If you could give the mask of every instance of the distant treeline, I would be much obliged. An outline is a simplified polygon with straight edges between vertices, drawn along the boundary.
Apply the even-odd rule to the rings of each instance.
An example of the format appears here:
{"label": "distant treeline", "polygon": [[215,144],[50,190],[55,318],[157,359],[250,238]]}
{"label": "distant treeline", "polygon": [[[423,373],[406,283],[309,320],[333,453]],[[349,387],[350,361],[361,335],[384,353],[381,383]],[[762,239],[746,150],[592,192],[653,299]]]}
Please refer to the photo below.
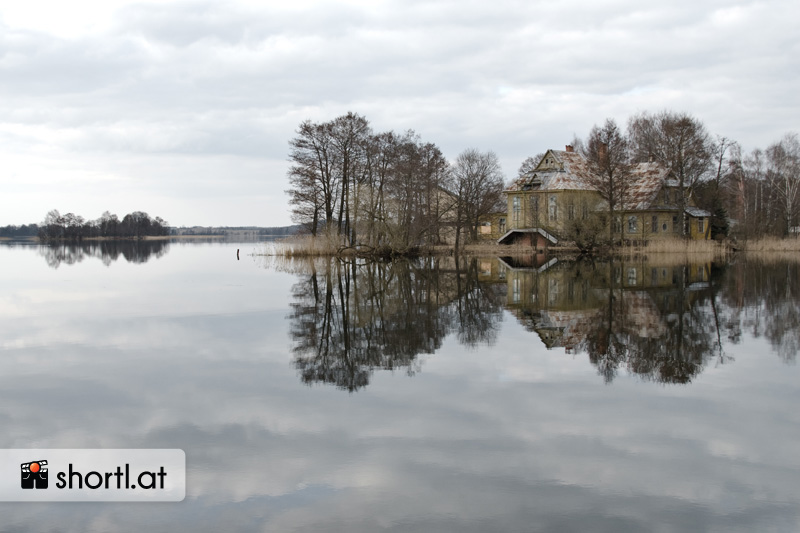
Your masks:
{"label": "distant treeline", "polygon": [[241,226],[233,227],[204,227],[200,226],[173,228],[169,227],[167,222],[159,217],[151,218],[144,212],[135,212],[125,216],[122,220],[107,211],[99,219],[87,221],[82,217],[69,213],[62,215],[56,210],[49,212],[43,224],[9,225],[0,228],[0,238],[15,238],[38,237],[45,241],[62,240],[72,241],[93,237],[122,238],[171,235],[208,236],[222,236],[231,235],[261,237],[277,237],[295,235],[301,230],[299,225],[275,227]]}
{"label": "distant treeline", "polygon": [[21,226],[11,225],[0,227],[0,238],[29,237],[34,237],[38,235],[39,227],[37,224],[30,224]]}
{"label": "distant treeline", "polygon": [[106,211],[97,220],[86,220],[82,217],[71,213],[61,215],[58,210],[53,210],[48,213],[38,231],[39,238],[46,241],[76,241],[81,239],[102,237],[111,238],[142,238],[148,236],[162,236],[169,235],[168,223],[159,217],[151,218],[146,212],[136,211],[126,215],[120,220],[116,215]]}

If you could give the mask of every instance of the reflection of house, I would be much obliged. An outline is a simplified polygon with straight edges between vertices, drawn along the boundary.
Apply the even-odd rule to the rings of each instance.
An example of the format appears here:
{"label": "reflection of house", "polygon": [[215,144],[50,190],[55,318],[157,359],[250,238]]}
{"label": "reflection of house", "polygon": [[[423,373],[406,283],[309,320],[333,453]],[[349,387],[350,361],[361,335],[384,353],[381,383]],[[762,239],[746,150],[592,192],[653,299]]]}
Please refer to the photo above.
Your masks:
{"label": "reflection of house", "polygon": [[481,258],[477,260],[478,272],[478,280],[482,283],[506,283],[506,278],[507,266],[498,258]]}
{"label": "reflection of house", "polygon": [[517,258],[505,258],[500,261],[506,265],[507,293],[507,309],[528,329],[537,333],[544,344],[549,348],[561,346],[570,350],[579,344],[589,334],[599,314],[601,305],[600,292],[593,288],[594,282],[587,276],[588,272],[576,271],[571,264],[561,264],[554,258],[547,262],[537,261],[540,255],[534,255],[527,261],[521,261]]}
{"label": "reflection of house", "polygon": [[[507,216],[508,231],[497,241],[503,244],[524,241],[541,249],[565,234],[566,230],[578,221],[589,219],[594,213],[607,211],[608,207],[595,186],[600,180],[593,172],[588,161],[568,145],[564,151],[548,150],[535,169],[517,180],[505,191],[508,199]],[[609,221],[622,238],[628,240],[644,240],[668,238],[681,234],[678,181],[670,177],[668,171],[658,164],[653,162],[634,164],[629,177],[630,188],[614,221]],[[685,210],[687,225],[687,235],[694,239],[707,239],[711,236],[708,221],[710,214],[694,206],[690,196]]]}
{"label": "reflection of house", "polygon": [[[641,339],[660,339],[668,333],[666,317],[679,303],[679,294],[708,286],[710,265],[706,263],[670,266],[659,266],[643,261],[610,263],[589,265],[552,261],[538,267],[519,265],[501,259],[500,263],[506,265],[507,298],[506,307],[529,331],[535,331],[547,348],[564,347],[568,352],[583,345],[592,335],[596,335],[601,322],[610,319],[621,334]],[[607,314],[612,312],[615,317],[612,321]]]}
{"label": "reflection of house", "polygon": [[701,263],[690,265],[666,266],[654,266],[644,262],[631,262],[614,265],[612,269],[613,282],[620,288],[660,288],[677,287],[685,283],[692,284],[689,286],[706,287],[709,279],[710,267],[709,263]]}

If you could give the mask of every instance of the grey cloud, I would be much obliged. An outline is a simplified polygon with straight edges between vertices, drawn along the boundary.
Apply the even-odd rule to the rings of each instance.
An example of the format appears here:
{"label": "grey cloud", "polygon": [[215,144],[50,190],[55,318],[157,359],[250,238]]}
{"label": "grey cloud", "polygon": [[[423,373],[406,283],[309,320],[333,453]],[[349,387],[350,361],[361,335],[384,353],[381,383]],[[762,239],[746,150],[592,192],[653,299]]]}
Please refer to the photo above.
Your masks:
{"label": "grey cloud", "polygon": [[[748,149],[765,146],[793,128],[800,80],[788,74],[800,69],[797,37],[792,24],[798,9],[792,2],[679,2],[649,6],[627,0],[604,4],[505,2],[387,2],[361,7],[324,4],[302,8],[250,7],[210,2],[129,5],[118,12],[110,32],[69,39],[5,26],[0,33],[0,141],[17,152],[32,152],[55,145],[90,169],[103,166],[102,154],[135,158],[138,178],[161,173],[179,189],[195,170],[189,165],[162,166],[160,156],[223,158],[256,159],[284,169],[272,178],[272,189],[283,189],[288,141],[302,119],[326,120],[350,110],[365,114],[380,130],[412,128],[443,148],[450,159],[469,146],[496,150],[509,177],[527,156],[586,134],[592,125],[612,116],[622,123],[634,112],[667,107],[696,114],[713,132],[736,138]],[[241,187],[256,181],[254,170],[235,165],[230,173],[242,176]]]}

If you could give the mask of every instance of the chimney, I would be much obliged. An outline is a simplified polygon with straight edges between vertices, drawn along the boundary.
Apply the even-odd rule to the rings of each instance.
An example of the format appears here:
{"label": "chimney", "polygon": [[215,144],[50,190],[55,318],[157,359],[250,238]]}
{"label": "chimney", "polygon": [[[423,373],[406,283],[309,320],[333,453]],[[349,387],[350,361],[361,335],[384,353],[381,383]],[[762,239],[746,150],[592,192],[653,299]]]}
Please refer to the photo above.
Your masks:
{"label": "chimney", "polygon": [[572,145],[566,145],[566,152],[570,153],[574,152],[574,149]]}

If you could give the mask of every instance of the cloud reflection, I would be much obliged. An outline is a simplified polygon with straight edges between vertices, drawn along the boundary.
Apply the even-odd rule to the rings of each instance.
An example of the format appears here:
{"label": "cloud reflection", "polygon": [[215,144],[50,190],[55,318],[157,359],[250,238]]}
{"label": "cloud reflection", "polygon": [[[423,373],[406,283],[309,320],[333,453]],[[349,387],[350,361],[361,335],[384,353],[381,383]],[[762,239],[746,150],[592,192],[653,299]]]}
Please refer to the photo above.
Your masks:
{"label": "cloud reflection", "polygon": [[[479,261],[463,267],[439,262],[440,276],[416,265],[357,266],[329,263],[316,266],[317,300],[310,273],[291,274],[263,270],[235,259],[231,248],[174,247],[169,261],[149,262],[136,286],[143,296],[130,302],[112,298],[104,307],[68,313],[46,301],[21,302],[27,323],[0,321],[2,338],[24,335],[42,341],[4,348],[0,360],[0,416],[3,447],[181,447],[187,452],[187,500],[181,504],[0,505],[0,529],[10,531],[290,531],[485,531],[489,530],[696,531],[793,530],[800,522],[800,468],[794,448],[800,434],[791,406],[800,399],[797,369],[771,354],[771,338],[750,334],[795,298],[759,295],[759,283],[777,275],[770,265],[731,266],[709,277],[709,286],[689,292],[688,300],[662,314],[657,290],[627,306],[643,318],[626,317],[627,331],[660,338],[686,304],[708,313],[713,295],[721,324],[744,321],[736,344],[721,337],[734,364],[704,366],[688,386],[665,387],[618,372],[609,387],[576,344],[571,355],[561,344],[568,331],[548,346],[513,307],[513,270],[497,271]],[[433,351],[412,379],[405,376],[408,366],[422,361],[398,351],[395,376],[365,350],[348,352],[368,373],[369,384],[351,395],[328,383],[308,388],[298,377],[295,329],[298,314],[324,322],[329,274],[334,325],[345,319],[335,309],[349,305],[352,347],[365,339],[392,339],[412,328],[421,340],[415,347]],[[505,308],[518,319],[493,322],[494,335],[474,335],[458,322],[458,305],[494,316]],[[100,289],[85,261],[71,269],[70,289],[94,296]],[[52,323],[80,333],[68,342],[53,334]],[[607,292],[589,290],[586,299],[602,310]],[[475,303],[464,302],[459,283],[470,294],[486,291]],[[40,282],[59,276],[42,265]],[[550,287],[546,272],[540,272],[539,284]],[[641,290],[619,286],[622,296]],[[568,279],[594,279],[586,272]],[[480,339],[465,350],[465,339]],[[126,314],[110,312],[127,304]]]}

